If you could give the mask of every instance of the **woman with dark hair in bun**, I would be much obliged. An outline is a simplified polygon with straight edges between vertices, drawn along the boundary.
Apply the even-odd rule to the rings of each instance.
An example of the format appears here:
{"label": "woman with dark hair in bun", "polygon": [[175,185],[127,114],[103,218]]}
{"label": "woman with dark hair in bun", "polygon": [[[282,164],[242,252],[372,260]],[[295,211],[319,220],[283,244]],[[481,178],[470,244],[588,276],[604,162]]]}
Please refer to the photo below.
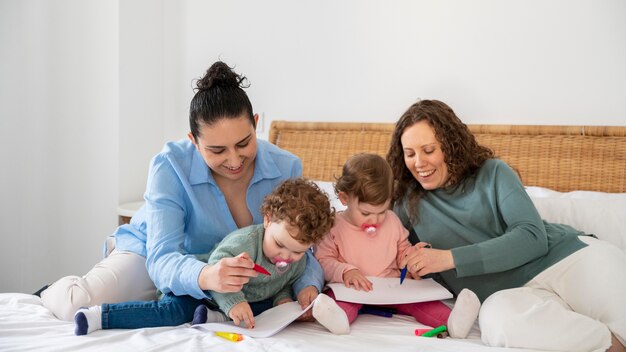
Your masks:
{"label": "woman with dark hair in bun", "polygon": [[[253,269],[254,263],[244,256],[223,259],[212,265],[198,260],[193,254],[208,252],[228,234],[236,229],[263,222],[260,208],[265,196],[284,180],[302,176],[302,163],[297,157],[264,140],[257,140],[255,131],[258,115],[253,114],[251,103],[244,90],[246,78],[235,73],[224,62],[215,62],[197,82],[196,92],[190,104],[188,139],[166,143],[163,150],[152,159],[144,196],[145,204],[133,217],[130,223],[120,226],[114,233],[115,249],[83,277],[69,276],[59,280],[40,293],[43,304],[62,320],[72,320],[78,308],[128,301],[147,301],[156,299],[156,291],[201,299],[211,298],[205,291],[238,292],[253,277],[259,274]],[[316,297],[323,284],[323,274],[318,262],[308,252],[305,274],[292,286],[301,305],[306,306]],[[189,322],[193,316],[192,310],[189,314]]]}

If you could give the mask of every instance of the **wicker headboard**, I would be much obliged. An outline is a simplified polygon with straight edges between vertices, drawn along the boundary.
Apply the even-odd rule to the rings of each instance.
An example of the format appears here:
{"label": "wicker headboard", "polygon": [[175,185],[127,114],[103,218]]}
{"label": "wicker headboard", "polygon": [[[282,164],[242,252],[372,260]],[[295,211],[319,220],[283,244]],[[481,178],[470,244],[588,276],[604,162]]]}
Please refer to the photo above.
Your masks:
{"label": "wicker headboard", "polygon": [[[584,126],[481,125],[469,125],[470,130],[474,133],[480,143],[493,149],[497,156],[504,160],[519,172],[524,184],[528,186],[539,186],[563,192],[582,190],[621,193],[626,192],[626,127]],[[386,156],[394,123],[346,123],[273,121],[271,127],[269,141],[299,156],[303,161],[305,177],[316,180],[334,181],[346,159],[353,154],[360,152],[371,152]]]}

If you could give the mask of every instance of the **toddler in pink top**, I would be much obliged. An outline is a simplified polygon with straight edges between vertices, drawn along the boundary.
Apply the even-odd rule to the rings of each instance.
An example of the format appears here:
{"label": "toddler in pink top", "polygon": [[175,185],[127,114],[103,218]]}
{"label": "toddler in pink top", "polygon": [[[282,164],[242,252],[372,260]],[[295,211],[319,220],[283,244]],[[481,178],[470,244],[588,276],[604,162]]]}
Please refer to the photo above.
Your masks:
{"label": "toddler in pink top", "polygon": [[[314,252],[322,267],[327,281],[344,283],[346,287],[368,291],[372,290],[372,284],[365,276],[400,278],[400,264],[406,253],[411,250],[418,250],[423,244],[418,243],[414,249],[408,240],[408,232],[394,212],[389,209],[393,193],[394,181],[392,171],[388,163],[380,155],[362,153],[351,157],[343,167],[342,173],[335,185],[335,191],[339,199],[346,209],[338,213],[330,233],[320,242]],[[434,327],[446,324],[451,337],[466,338],[478,314],[480,302],[473,292],[466,289],[459,294],[453,311],[440,301],[390,305],[399,313],[413,316],[420,323]],[[338,306],[345,312],[345,317],[335,310],[331,312],[336,316],[318,317],[318,321],[328,319],[327,323],[337,325],[333,329],[348,334],[350,324],[356,319],[362,304],[341,301],[337,301]],[[334,294],[330,289],[326,294],[334,299]]]}

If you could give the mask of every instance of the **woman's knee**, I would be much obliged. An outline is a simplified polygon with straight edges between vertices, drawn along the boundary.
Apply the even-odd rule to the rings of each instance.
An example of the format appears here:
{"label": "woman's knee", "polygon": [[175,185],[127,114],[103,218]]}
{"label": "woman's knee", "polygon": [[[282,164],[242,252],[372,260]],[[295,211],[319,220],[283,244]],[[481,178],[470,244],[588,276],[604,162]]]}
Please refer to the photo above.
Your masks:
{"label": "woman's knee", "polygon": [[85,288],[77,283],[82,279],[77,276],[69,276],[60,279],[41,293],[41,298],[43,306],[47,308],[58,318],[62,320],[71,321],[76,311],[80,308],[90,306],[90,296]]}
{"label": "woman's knee", "polygon": [[481,339],[485,345],[503,347],[508,346],[512,332],[516,329],[513,325],[517,324],[517,318],[530,308],[541,303],[541,299],[532,295],[530,295],[527,288],[516,288],[496,292],[488,297],[482,304],[479,315],[479,324],[481,332]]}

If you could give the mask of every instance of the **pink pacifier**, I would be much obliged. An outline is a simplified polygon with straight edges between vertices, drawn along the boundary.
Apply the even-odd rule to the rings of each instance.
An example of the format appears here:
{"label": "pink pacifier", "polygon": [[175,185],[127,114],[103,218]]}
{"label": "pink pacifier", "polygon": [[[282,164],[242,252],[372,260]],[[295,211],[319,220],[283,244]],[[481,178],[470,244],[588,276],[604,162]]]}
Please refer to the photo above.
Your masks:
{"label": "pink pacifier", "polygon": [[361,226],[364,231],[368,234],[372,235],[376,233],[378,226],[377,224],[368,224],[366,223]]}
{"label": "pink pacifier", "polygon": [[287,271],[292,260],[285,260],[278,256],[272,259],[275,265],[277,273],[281,274]]}

